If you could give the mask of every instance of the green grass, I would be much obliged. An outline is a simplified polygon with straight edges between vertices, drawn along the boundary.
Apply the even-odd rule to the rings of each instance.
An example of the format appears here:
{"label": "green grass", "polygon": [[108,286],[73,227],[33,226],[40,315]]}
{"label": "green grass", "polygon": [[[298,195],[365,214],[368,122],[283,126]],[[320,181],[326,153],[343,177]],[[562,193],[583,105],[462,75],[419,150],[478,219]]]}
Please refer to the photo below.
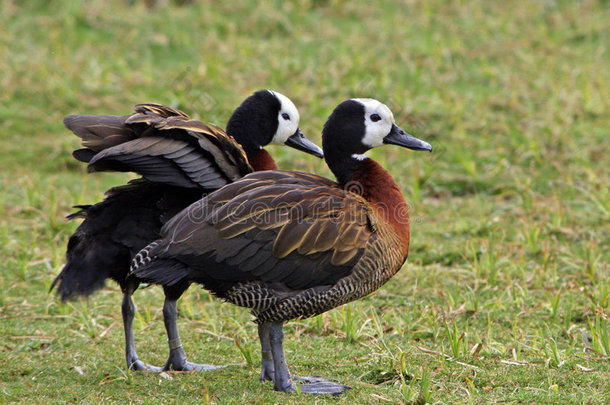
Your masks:
{"label": "green grass", "polygon": [[[610,8],[607,1],[413,1],[364,3],[314,0],[296,5],[280,2],[228,6],[212,1],[172,2],[150,9],[141,1],[6,1],[0,2],[0,290],[0,365],[0,403],[97,403],[102,401],[152,403],[185,401],[216,404],[269,403],[543,403],[610,404],[610,194],[610,77],[608,47]],[[411,204],[412,246],[406,267],[375,295],[311,319],[292,322],[287,328],[286,352],[292,369],[302,375],[321,374],[355,387],[341,398],[308,398],[272,392],[270,384],[258,384],[259,353],[256,330],[247,311],[212,299],[205,291],[192,287],[180,303],[182,336],[191,360],[237,366],[209,373],[132,374],[125,371],[119,290],[112,284],[89,300],[64,305],[46,291],[62,266],[67,239],[77,224],[63,220],[72,205],[98,201],[108,187],[127,181],[128,174],[90,174],[69,155],[79,141],[62,127],[62,116],[75,113],[129,113],[136,102],[158,102],[177,107],[205,121],[222,125],[244,97],[259,88],[273,88],[291,97],[300,109],[303,129],[315,142],[331,109],[345,98],[372,96],[389,104],[399,125],[435,146],[432,155],[386,147],[371,154],[393,173]],[[166,355],[159,288],[137,291],[136,339],[141,358],[161,365]],[[283,148],[271,149],[280,166],[330,175],[322,161]]]}

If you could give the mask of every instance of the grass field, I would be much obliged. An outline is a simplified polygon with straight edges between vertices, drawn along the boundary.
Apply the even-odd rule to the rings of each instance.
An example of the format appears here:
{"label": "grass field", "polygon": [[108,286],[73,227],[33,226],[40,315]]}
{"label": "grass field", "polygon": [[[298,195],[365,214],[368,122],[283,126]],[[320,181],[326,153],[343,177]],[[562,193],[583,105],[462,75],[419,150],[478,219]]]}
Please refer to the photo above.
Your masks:
{"label": "grass field", "polygon": [[[213,1],[171,2],[150,8],[142,1],[0,1],[0,331],[0,403],[152,403],[181,402],[223,404],[312,403],[376,404],[391,403],[497,403],[610,404],[610,111],[609,5],[608,1],[391,1],[363,2],[311,0],[296,5],[278,1],[227,6]],[[223,125],[243,98],[258,88],[273,88],[291,97],[300,109],[302,130],[319,143],[322,125],[336,104],[349,97],[375,97],[391,106],[399,126],[434,145],[433,154],[412,153],[398,148],[380,148],[371,154],[393,173],[411,205],[412,246],[409,260],[401,272],[375,295],[312,319],[291,322],[286,330],[288,363],[298,374],[331,376],[355,388],[341,397],[302,397],[273,392],[270,384],[258,384],[259,349],[256,329],[247,311],[212,299],[204,290],[192,287],[180,303],[180,329],[192,361],[236,365],[210,373],[133,374],[125,371],[119,289],[113,284],[88,300],[63,305],[47,290],[63,264],[66,241],[78,223],[64,221],[72,205],[99,201],[107,188],[129,180],[127,174],[86,174],[85,167],[70,156],[79,143],[62,125],[63,116],[76,113],[127,114],[136,102],[157,102],[177,107],[199,119]],[[160,365],[167,355],[161,310],[163,293],[155,287],[137,291],[136,339],[141,359]],[[271,151],[281,167],[331,175],[321,160],[275,146]]]}

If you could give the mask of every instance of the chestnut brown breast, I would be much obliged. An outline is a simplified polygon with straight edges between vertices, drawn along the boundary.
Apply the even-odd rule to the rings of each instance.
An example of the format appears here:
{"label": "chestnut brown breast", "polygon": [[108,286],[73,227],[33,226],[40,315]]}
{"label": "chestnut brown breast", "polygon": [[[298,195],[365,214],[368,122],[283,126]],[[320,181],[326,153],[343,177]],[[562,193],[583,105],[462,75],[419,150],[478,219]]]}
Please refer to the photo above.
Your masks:
{"label": "chestnut brown breast", "polygon": [[271,156],[265,149],[259,149],[254,152],[248,153],[247,158],[254,171],[275,170],[279,170],[274,160]]}

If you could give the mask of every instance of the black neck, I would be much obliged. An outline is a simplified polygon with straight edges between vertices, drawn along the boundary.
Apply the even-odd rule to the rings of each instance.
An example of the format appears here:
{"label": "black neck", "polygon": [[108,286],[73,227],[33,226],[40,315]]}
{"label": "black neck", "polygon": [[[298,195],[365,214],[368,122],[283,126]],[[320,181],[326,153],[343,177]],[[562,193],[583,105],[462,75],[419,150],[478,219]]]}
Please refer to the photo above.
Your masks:
{"label": "black neck", "polygon": [[237,137],[230,133],[228,134],[232,136],[233,136],[236,141],[237,142],[241,145],[248,156],[255,154],[259,150],[263,149],[261,146],[253,144],[250,142],[248,142],[247,136],[245,137]]}
{"label": "black neck", "polygon": [[243,117],[238,115],[234,113],[229,120],[226,127],[226,132],[235,139],[236,142],[240,144],[248,155],[253,153],[262,148],[255,142],[253,142],[255,137],[253,134],[254,130],[246,131],[245,132],[244,128],[249,128]]}
{"label": "black neck", "polygon": [[363,105],[357,102],[350,100],[339,105],[333,112],[325,124],[323,129],[322,140],[325,160],[333,173],[336,177],[339,184],[343,187],[349,182],[360,165],[360,161],[352,155],[365,153],[369,148],[364,145],[360,142],[354,142],[354,134],[365,134],[366,130],[364,120],[364,109]]}
{"label": "black neck", "polygon": [[339,184],[343,187],[351,180],[360,163],[360,160],[350,155],[345,154],[340,151],[335,152],[332,150],[325,150],[324,155],[327,164],[335,176]]}

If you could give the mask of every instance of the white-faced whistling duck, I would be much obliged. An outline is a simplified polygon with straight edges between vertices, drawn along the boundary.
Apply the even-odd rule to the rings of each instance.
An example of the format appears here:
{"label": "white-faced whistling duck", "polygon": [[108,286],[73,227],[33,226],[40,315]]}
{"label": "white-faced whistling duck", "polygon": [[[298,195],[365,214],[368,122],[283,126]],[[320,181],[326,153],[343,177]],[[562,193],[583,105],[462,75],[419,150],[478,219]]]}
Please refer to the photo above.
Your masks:
{"label": "white-faced whistling duck", "polygon": [[[89,163],[88,171],[133,171],[144,177],[107,191],[105,200],[96,204],[76,207],[81,209],[69,218],[85,218],[69,240],[66,257],[67,263],[52,285],[63,300],[89,295],[103,286],[106,279],[111,278],[119,284],[123,293],[122,313],[126,340],[126,359],[128,368],[135,370],[162,371],[137,359],[132,328],[135,308],[131,296],[139,283],[135,280],[126,280],[133,255],[160,236],[160,229],[167,220],[204,195],[236,180],[253,171],[278,169],[273,160],[263,147],[268,144],[282,144],[322,157],[322,150],[307,139],[299,129],[299,113],[291,100],[279,93],[266,90],[261,90],[248,97],[233,113],[227,125],[227,133],[218,127],[193,120],[180,111],[156,104],[136,105],[135,113],[129,116],[101,116],[83,115],[69,116],[64,119],[65,126],[81,138],[84,148],[73,152],[77,159]],[[188,362],[178,340],[169,340],[171,354],[164,368],[178,370],[205,369],[209,367]],[[170,315],[164,322],[176,335],[175,316]],[[169,301],[167,312],[175,312],[175,301]]]}
{"label": "white-faced whistling duck", "polygon": [[341,103],[332,113],[323,129],[323,149],[326,162],[336,177],[337,182],[316,175],[291,171],[270,171],[253,173],[206,196],[168,221],[161,231],[161,238],[135,255],[130,276],[141,281],[163,285],[169,295],[177,295],[192,282],[200,283],[215,295],[231,303],[251,309],[259,328],[262,356],[261,381],[273,379],[275,391],[294,391],[297,378],[301,392],[339,394],[349,387],[318,378],[293,377],[289,373],[283,351],[283,323],[291,319],[311,317],[372,293],[390,279],[401,267],[407,258],[410,234],[407,206],[401,190],[390,174],[372,159],[363,154],[369,149],[386,144],[393,144],[415,150],[431,151],[431,145],[408,134],[395,124],[393,115],[387,106],[373,99],[353,99]]}

